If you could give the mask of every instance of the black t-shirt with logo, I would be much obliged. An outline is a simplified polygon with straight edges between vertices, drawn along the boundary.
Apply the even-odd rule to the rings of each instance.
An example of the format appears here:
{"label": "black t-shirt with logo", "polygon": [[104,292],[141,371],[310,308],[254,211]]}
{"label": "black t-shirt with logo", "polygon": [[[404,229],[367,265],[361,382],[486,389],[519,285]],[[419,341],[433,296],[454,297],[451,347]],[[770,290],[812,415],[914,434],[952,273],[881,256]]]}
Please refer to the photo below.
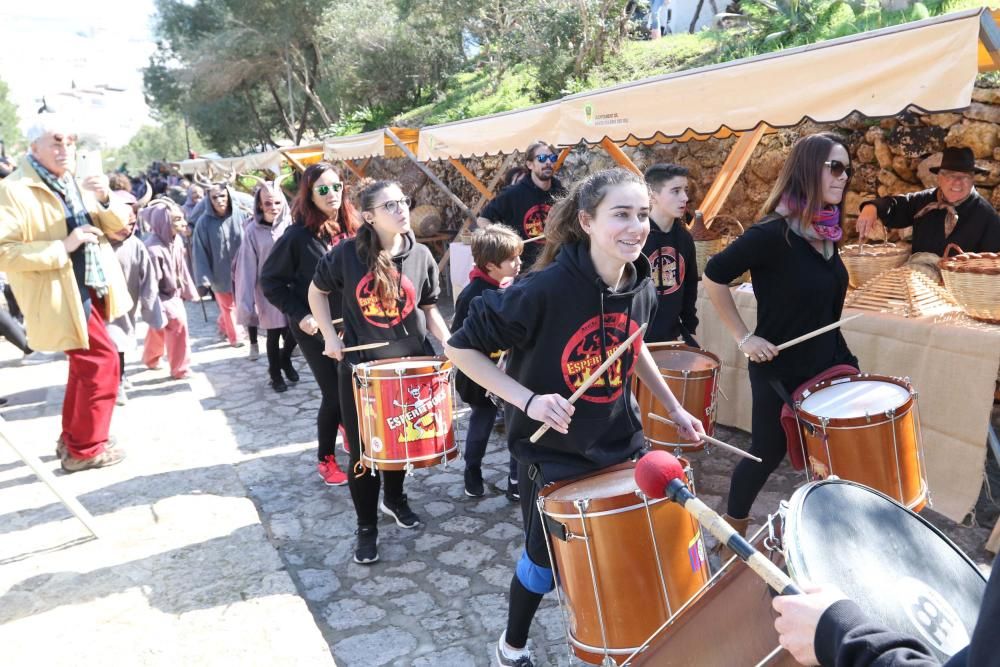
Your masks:
{"label": "black t-shirt with logo", "polygon": [[388,346],[346,354],[346,359],[354,364],[366,361],[435,354],[428,339],[426,317],[421,307],[436,304],[440,291],[437,265],[427,247],[416,242],[411,232],[404,237],[404,249],[393,258],[399,283],[399,299],[394,303],[382,303],[376,294],[374,276],[359,255],[356,238],[341,243],[323,257],[317,266],[313,281],[318,288],[341,300],[344,323],[344,345],[349,346],[385,341],[390,342]]}
{"label": "black t-shirt with logo", "polygon": [[[551,187],[548,191],[540,189],[529,174],[519,182],[503,191],[482,209],[480,216],[513,228],[524,240],[540,236],[544,233],[544,223],[552,204],[556,199],[565,195],[565,189],[558,179],[553,178]],[[525,267],[530,267],[540,253],[544,243],[543,239],[525,246],[522,256],[522,261]]]}
{"label": "black t-shirt with logo", "polygon": [[697,288],[698,281],[694,240],[681,221],[675,221],[669,232],[664,232],[651,220],[650,231],[642,252],[650,262],[652,279],[658,298],[657,314],[645,335],[646,342],[674,341],[680,334],[688,344],[694,344],[694,337],[698,324],[696,312]]}

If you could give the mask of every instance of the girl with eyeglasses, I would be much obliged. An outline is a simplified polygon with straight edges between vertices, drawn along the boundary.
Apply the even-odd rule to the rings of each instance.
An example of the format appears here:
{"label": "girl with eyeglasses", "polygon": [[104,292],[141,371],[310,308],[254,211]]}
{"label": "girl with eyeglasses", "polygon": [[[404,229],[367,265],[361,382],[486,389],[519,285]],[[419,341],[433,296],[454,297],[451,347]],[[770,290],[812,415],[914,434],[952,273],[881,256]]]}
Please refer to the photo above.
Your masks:
{"label": "girl with eyeglasses", "polygon": [[[317,417],[318,473],[328,486],[341,486],[347,484],[347,476],[339,466],[335,456],[338,430],[343,433],[338,385],[338,364],[336,360],[323,355],[324,341],[319,335],[320,327],[310,311],[308,289],[321,258],[344,241],[354,236],[359,224],[356,210],[349,199],[344,198],[344,185],[332,164],[322,161],[307,168],[300,177],[292,212],[292,223],[276,241],[261,271],[260,284],[265,297],[288,317],[289,328],[321,390],[321,402]],[[281,367],[289,383],[298,382],[299,376],[290,361]],[[329,317],[339,318],[341,310],[340,300],[331,298],[328,303]]]}
{"label": "girl with eyeglasses", "polygon": [[[508,446],[517,463],[525,544],[511,581],[507,625],[494,650],[500,666],[531,667],[527,642],[530,625],[544,595],[555,587],[555,579],[536,502],[543,485],[595,472],[638,456],[644,445],[640,414],[630,391],[630,377],[634,372],[649,386],[687,438],[694,441],[702,424],[682,408],[663,380],[641,338],[572,405],[566,400],[619,345],[653,317],[656,299],[649,262],[641,252],[649,232],[650,192],[641,177],[620,168],[598,172],[575,184],[569,194],[554,205],[546,222],[546,246],[532,272],[503,291],[490,291],[473,301],[463,325],[448,341],[445,353],[471,380],[505,400]],[[509,351],[506,373],[497,368],[487,354],[498,349]],[[552,428],[535,443],[529,438],[543,423]]]}
{"label": "girl with eyeglasses", "polygon": [[[410,507],[403,491],[404,471],[386,471],[358,474],[361,447],[352,373],[352,364],[385,359],[436,354],[428,337],[428,331],[442,341],[447,340],[448,328],[436,305],[439,295],[439,275],[437,265],[427,247],[417,242],[410,227],[409,200],[394,181],[376,181],[358,195],[363,222],[355,237],[336,247],[321,260],[309,289],[309,302],[325,342],[324,354],[333,359],[349,361],[339,367],[341,409],[350,450],[350,489],[357,516],[357,542],[354,561],[365,564],[377,561],[378,510],[391,516],[400,527],[410,529],[420,526],[420,519]],[[331,322],[330,299],[342,302],[343,324],[343,342],[338,336]],[[343,347],[385,341],[387,346],[344,354]],[[379,504],[379,492],[384,481],[384,500]]]}
{"label": "girl with eyeglasses", "polygon": [[[761,464],[742,458],[733,472],[725,520],[745,536],[752,505],[770,475],[783,460],[788,446],[780,421],[784,395],[789,397],[799,386],[840,363],[857,367],[858,361],[849,350],[839,327],[778,353],[777,345],[840,320],[848,283],[848,273],[840,257],[837,245],[843,235],[840,206],[850,175],[850,159],[846,145],[838,135],[823,133],[800,138],[794,145],[763,208],[764,218],[707,263],[703,278],[710,298],[738,348],[748,360],[752,397],[752,453],[763,459]],[[728,284],[749,269],[757,302],[757,325],[752,332],[741,318]]]}

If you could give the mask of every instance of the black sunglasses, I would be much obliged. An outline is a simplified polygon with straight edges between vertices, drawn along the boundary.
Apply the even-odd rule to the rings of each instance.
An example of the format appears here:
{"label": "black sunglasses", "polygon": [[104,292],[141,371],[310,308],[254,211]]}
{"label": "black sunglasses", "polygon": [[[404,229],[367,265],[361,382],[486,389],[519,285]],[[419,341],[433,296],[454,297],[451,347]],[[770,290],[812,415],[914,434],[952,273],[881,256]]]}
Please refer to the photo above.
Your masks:
{"label": "black sunglasses", "polygon": [[831,174],[834,178],[840,178],[845,172],[849,180],[854,172],[852,168],[837,160],[830,160],[823,163],[826,166],[830,168]]}
{"label": "black sunglasses", "polygon": [[331,191],[336,192],[340,192],[343,187],[343,183],[338,182],[327,185],[323,185],[315,186],[314,189],[320,196],[324,196],[328,195]]}
{"label": "black sunglasses", "polygon": [[557,163],[558,157],[556,154],[549,154],[545,155],[539,155],[535,156],[535,160],[540,163],[544,164],[545,162],[549,162],[553,164]]}

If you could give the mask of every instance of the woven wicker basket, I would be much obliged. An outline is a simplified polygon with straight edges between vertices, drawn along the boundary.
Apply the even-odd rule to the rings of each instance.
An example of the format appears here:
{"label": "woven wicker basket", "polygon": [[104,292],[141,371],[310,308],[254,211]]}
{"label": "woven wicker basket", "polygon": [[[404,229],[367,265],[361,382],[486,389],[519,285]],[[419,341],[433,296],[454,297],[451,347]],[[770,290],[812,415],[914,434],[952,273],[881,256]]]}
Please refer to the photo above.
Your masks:
{"label": "woven wicker basket", "polygon": [[861,243],[847,245],[842,248],[840,254],[849,274],[849,280],[851,287],[858,288],[877,276],[886,271],[897,268],[905,264],[910,254],[910,250],[906,247],[890,243],[884,238],[881,244],[872,244]]}
{"label": "woven wicker basket", "polygon": [[726,244],[723,234],[717,230],[713,230],[708,227],[700,215],[696,215],[690,230],[694,243],[696,255],[697,272],[699,276],[703,275],[705,266],[710,258],[722,250]]}
{"label": "woven wicker basket", "polygon": [[[939,262],[945,286],[967,314],[974,319],[1000,325],[1000,253],[964,253],[956,244],[948,244],[943,257]],[[947,256],[952,249],[960,253],[952,257]]]}

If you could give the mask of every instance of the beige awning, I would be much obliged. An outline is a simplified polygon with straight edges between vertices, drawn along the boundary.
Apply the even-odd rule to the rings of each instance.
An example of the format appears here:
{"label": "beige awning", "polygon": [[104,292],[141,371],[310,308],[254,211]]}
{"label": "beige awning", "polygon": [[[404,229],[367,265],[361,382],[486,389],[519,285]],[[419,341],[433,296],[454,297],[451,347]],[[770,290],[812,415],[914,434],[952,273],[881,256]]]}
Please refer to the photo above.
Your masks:
{"label": "beige awning", "polygon": [[[911,106],[924,111],[955,110],[969,105],[979,62],[980,9],[968,11],[737,61],[666,75],[563,98],[560,103],[558,144],[597,143],[607,137],[616,142],[691,135],[714,135],[727,131],[748,131],[763,121],[773,127],[791,127],[808,118],[820,122],[838,121],[856,110],[873,117],[894,115]],[[481,141],[493,145],[492,137]]]}
{"label": "beige awning", "polygon": [[202,158],[185,160],[178,163],[181,173],[197,173],[213,177],[222,177],[233,171],[240,173],[258,170],[265,170],[276,174],[287,156],[291,156],[297,163],[307,165],[320,160],[323,154],[323,144],[310,144],[227,158]]}
{"label": "beige awning", "polygon": [[324,139],[324,155],[327,160],[346,160],[363,159],[373,157],[384,157],[385,147],[384,131],[380,129],[361,134],[345,137],[337,136]]}
{"label": "beige awning", "polygon": [[422,161],[479,156],[498,153],[509,154],[516,150],[523,150],[534,141],[540,139],[555,143],[560,115],[559,102],[555,101],[518,110],[422,128],[420,134],[418,158]]}

